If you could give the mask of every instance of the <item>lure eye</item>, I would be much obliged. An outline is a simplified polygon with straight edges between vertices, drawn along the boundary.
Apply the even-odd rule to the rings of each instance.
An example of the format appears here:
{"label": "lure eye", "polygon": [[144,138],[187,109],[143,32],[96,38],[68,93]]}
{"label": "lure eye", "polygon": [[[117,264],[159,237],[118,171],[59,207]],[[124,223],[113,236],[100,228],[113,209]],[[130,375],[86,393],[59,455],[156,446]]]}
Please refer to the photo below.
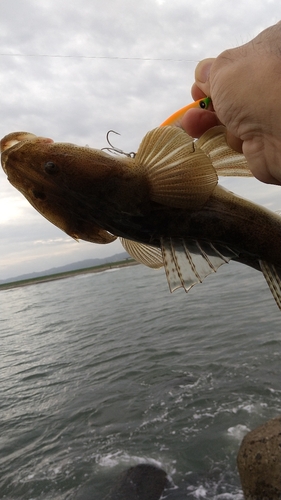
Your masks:
{"label": "lure eye", "polygon": [[50,162],[46,162],[44,166],[44,170],[47,174],[52,175],[56,174],[59,170],[58,166],[53,162],[49,161]]}
{"label": "lure eye", "polygon": [[199,104],[200,108],[204,109],[205,107],[206,109],[206,104],[204,100],[202,100],[202,102],[201,100]]}

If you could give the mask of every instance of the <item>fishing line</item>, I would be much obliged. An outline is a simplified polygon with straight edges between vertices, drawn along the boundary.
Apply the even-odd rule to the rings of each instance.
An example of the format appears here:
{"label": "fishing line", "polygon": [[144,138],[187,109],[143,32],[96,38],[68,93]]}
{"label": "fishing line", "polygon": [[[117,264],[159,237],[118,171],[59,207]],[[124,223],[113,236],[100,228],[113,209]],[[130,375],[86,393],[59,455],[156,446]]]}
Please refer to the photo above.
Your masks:
{"label": "fishing line", "polygon": [[95,56],[75,55],[71,55],[49,54],[25,54],[15,53],[11,54],[7,53],[0,53],[0,56],[5,57],[27,57],[31,58],[35,57],[50,58],[69,58],[92,59],[96,59],[121,60],[144,61],[154,61],[177,62],[183,62],[198,63],[198,60],[186,59],[164,58],[157,58],[135,57],[130,57],[108,56]]}

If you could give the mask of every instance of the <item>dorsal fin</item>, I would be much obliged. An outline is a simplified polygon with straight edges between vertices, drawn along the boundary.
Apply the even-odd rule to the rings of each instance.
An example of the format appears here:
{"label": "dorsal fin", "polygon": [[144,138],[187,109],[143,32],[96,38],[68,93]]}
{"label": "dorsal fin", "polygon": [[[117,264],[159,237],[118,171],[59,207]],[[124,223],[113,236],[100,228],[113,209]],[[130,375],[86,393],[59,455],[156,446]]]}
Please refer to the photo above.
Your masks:
{"label": "dorsal fin", "polygon": [[209,156],[214,167],[219,176],[246,176],[251,177],[253,176],[248,166],[248,164],[244,155],[235,151],[229,147],[226,141],[226,128],[223,126],[217,126],[210,129],[201,136],[195,143],[195,147],[201,149]]}

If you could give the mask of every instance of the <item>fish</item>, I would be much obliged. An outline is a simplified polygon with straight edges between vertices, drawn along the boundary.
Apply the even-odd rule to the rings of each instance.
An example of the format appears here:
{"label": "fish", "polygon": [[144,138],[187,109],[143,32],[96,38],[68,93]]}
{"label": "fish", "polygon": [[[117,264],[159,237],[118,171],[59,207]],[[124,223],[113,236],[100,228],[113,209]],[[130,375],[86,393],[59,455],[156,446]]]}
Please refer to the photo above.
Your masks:
{"label": "fish", "polygon": [[3,169],[12,185],[22,193],[35,209],[51,222],[73,238],[104,244],[112,242],[118,237],[126,250],[136,260],[152,268],[164,267],[170,291],[182,288],[187,292],[197,283],[202,283],[206,277],[231,260],[247,265],[262,272],[279,309],[281,308],[281,216],[226,189],[219,184],[219,176],[252,176],[244,155],[234,151],[227,145],[225,128],[221,126],[213,127],[196,140],[179,127],[171,125],[157,127],[147,133],[141,142],[136,154],[113,155],[101,150],[64,143],[60,143],[25,132],[10,133],[1,140],[1,160]]}

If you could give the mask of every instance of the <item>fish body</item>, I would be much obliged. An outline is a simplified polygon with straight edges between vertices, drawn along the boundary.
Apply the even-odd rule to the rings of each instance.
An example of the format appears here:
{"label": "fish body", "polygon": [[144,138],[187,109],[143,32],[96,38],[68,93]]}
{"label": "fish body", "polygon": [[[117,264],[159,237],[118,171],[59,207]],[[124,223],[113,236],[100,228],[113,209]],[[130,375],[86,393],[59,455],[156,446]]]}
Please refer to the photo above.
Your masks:
{"label": "fish body", "polygon": [[171,291],[181,286],[187,291],[223,264],[232,259],[262,271],[277,303],[281,309],[281,216],[240,197],[218,185],[218,175],[251,175],[244,156],[233,151],[227,146],[224,127],[215,127],[195,141],[178,127],[165,126],[154,129],[145,136],[134,158],[113,156],[98,150],[61,143],[54,143],[47,139],[21,135],[16,143],[17,134],[10,134],[1,140],[2,165],[10,181],[42,215],[74,238],[100,243],[108,243],[119,237],[125,248],[134,258],[151,267],[164,266]]}

